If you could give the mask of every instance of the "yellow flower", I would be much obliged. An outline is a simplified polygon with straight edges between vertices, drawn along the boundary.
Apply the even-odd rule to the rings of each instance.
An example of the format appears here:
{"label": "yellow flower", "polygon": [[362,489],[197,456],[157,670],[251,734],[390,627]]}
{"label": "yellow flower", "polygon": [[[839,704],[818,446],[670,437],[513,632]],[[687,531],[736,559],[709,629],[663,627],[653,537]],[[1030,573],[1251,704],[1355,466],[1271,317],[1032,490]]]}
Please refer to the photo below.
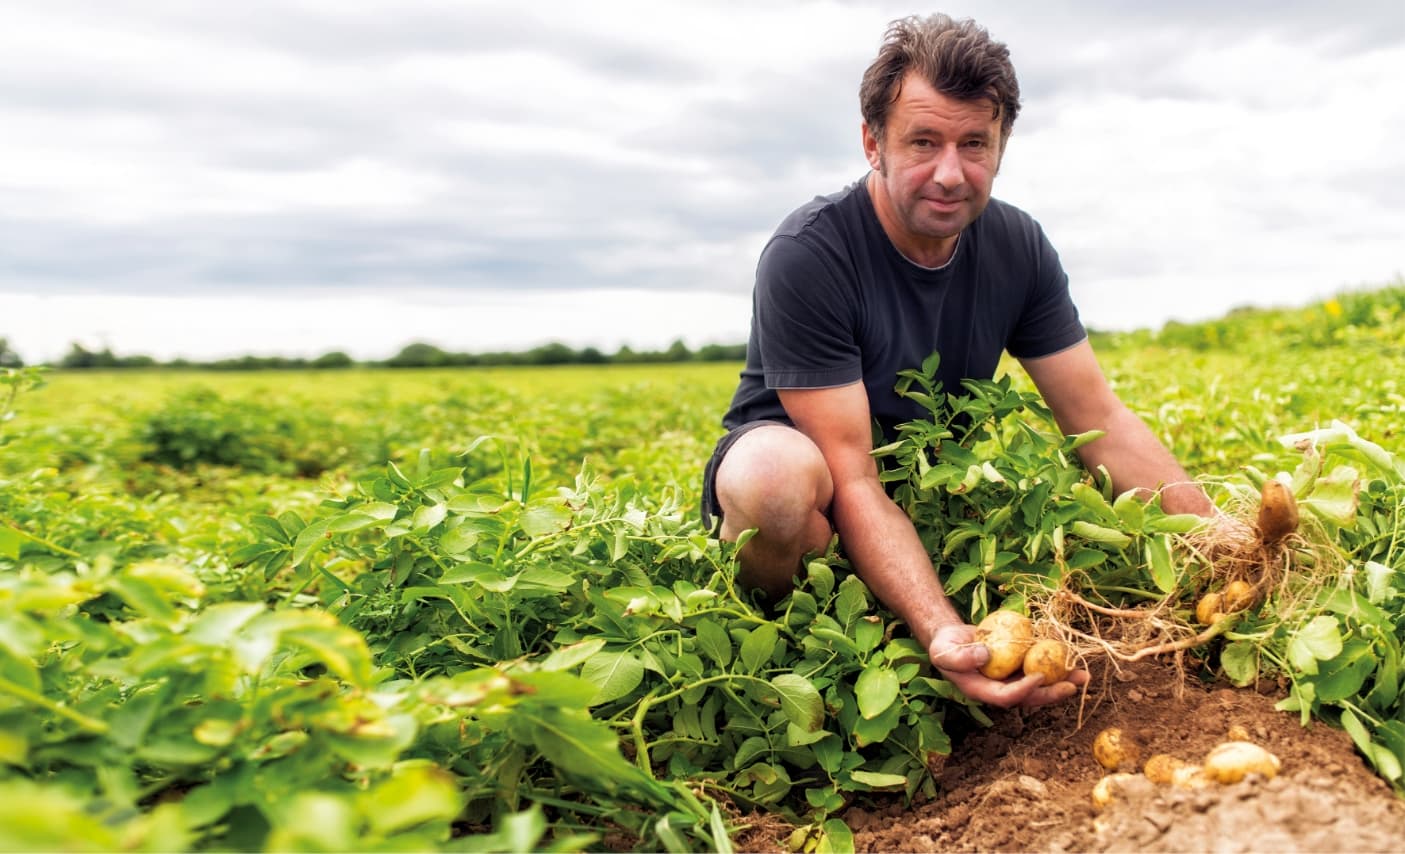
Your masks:
{"label": "yellow flower", "polygon": [[1329,299],[1323,306],[1330,317],[1337,318],[1342,315],[1342,308],[1340,303],[1335,299]]}

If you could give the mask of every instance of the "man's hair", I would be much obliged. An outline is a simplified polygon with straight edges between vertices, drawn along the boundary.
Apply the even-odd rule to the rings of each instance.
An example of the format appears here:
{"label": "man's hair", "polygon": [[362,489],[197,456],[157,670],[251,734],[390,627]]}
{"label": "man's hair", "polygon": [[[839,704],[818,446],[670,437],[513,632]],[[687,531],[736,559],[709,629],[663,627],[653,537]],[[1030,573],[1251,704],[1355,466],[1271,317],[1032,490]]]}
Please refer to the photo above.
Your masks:
{"label": "man's hair", "polygon": [[992,116],[1001,118],[1002,148],[1011,131],[1020,107],[1018,82],[1005,44],[992,40],[985,29],[970,19],[954,20],[943,13],[925,17],[911,16],[890,22],[878,54],[863,76],[859,92],[862,117],[876,138],[882,139],[890,109],[900,95],[902,82],[909,70],[919,72],[939,93],[961,100],[989,100],[993,106]]}

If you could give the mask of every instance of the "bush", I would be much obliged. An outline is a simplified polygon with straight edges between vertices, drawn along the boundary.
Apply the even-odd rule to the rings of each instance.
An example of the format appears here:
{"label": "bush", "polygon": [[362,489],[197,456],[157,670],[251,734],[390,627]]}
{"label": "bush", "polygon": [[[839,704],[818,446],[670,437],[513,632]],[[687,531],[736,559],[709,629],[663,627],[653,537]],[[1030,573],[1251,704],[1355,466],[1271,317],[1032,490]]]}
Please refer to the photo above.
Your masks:
{"label": "bush", "polygon": [[273,409],[245,400],[226,400],[210,389],[196,389],[173,397],[167,405],[147,418],[138,429],[138,440],[146,447],[141,459],[178,468],[192,468],[200,464],[227,466],[263,473],[314,476],[346,460],[347,451],[335,424],[325,416],[300,408]]}

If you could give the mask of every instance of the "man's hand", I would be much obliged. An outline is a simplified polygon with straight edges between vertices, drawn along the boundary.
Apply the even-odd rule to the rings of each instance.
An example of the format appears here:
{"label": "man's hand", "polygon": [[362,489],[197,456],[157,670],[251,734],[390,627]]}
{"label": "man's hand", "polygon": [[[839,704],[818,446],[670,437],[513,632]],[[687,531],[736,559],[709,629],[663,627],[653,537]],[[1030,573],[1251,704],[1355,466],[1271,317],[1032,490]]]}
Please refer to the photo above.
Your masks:
{"label": "man's hand", "polygon": [[978,669],[990,658],[988,647],[976,640],[976,627],[963,624],[948,624],[937,630],[929,647],[929,657],[942,674],[969,698],[1003,708],[1018,706],[1032,708],[1068,699],[1090,680],[1087,671],[1077,670],[1070,673],[1066,680],[1049,686],[1042,686],[1038,674],[1004,680],[995,680],[981,674]]}

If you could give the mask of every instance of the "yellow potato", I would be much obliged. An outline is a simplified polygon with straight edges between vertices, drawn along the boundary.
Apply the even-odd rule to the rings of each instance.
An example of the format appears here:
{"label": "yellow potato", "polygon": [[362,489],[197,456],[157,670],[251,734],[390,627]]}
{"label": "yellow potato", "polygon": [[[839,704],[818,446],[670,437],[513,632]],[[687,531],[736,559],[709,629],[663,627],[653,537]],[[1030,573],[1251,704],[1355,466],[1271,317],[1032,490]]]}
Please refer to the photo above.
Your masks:
{"label": "yellow potato", "polygon": [[1205,788],[1214,784],[1214,780],[1207,776],[1202,766],[1193,764],[1183,764],[1173,770],[1171,784],[1176,788],[1192,790]]}
{"label": "yellow potato", "polygon": [[1235,580],[1226,585],[1223,592],[1223,604],[1225,613],[1232,613],[1247,609],[1254,604],[1255,594],[1253,587],[1243,580]]}
{"label": "yellow potato", "polygon": [[1136,775],[1128,773],[1114,773],[1102,777],[1094,787],[1092,791],[1092,799],[1094,807],[1099,810],[1103,809],[1113,801],[1120,788],[1126,783],[1134,779]]}
{"label": "yellow potato", "polygon": [[1106,728],[1098,734],[1093,745],[1094,758],[1104,768],[1115,771],[1125,768],[1136,768],[1140,755],[1140,749],[1134,739],[1124,734],[1120,728]]}
{"label": "yellow potato", "polygon": [[1229,727],[1227,734],[1228,741],[1241,741],[1246,742],[1250,741],[1250,736],[1246,727],[1241,724],[1234,724]]}
{"label": "yellow potato", "polygon": [[1005,679],[1021,667],[1026,653],[1034,640],[1032,623],[1028,617],[1009,610],[999,610],[989,614],[977,627],[976,638],[990,650],[990,657],[986,664],[980,667],[980,672],[990,679]]}
{"label": "yellow potato", "polygon": [[1204,625],[1210,625],[1223,615],[1224,610],[1222,594],[1217,592],[1206,593],[1198,602],[1195,611],[1197,620]]}
{"label": "yellow potato", "polygon": [[1030,646],[1023,659],[1023,670],[1025,674],[1039,674],[1042,678],[1042,685],[1047,686],[1065,680],[1070,670],[1070,652],[1068,646],[1061,641],[1053,639],[1042,639],[1035,642]]}
{"label": "yellow potato", "polygon": [[1156,754],[1149,758],[1143,766],[1143,772],[1146,777],[1156,783],[1171,783],[1177,770],[1187,765],[1184,761],[1168,754]]}
{"label": "yellow potato", "polygon": [[1205,758],[1203,765],[1206,776],[1220,783],[1237,783],[1250,774],[1258,774],[1267,779],[1272,779],[1281,767],[1281,761],[1273,754],[1260,746],[1244,741],[1229,741],[1216,746]]}
{"label": "yellow potato", "polygon": [[1299,522],[1299,513],[1295,498],[1288,486],[1275,478],[1266,481],[1261,491],[1261,503],[1257,520],[1261,540],[1265,543],[1274,543],[1296,530]]}

